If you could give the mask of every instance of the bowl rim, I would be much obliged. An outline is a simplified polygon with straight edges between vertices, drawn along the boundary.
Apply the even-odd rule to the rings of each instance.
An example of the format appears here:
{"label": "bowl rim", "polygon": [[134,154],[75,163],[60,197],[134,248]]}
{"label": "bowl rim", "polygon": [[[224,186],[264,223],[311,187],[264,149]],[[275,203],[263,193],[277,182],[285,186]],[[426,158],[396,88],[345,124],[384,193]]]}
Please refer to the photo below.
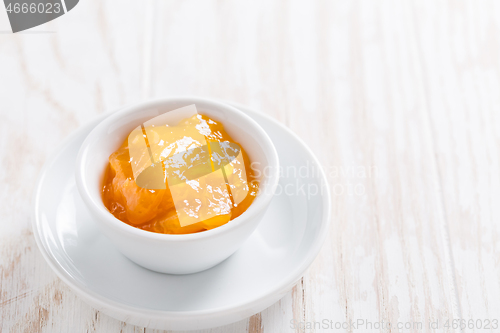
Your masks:
{"label": "bowl rim", "polygon": [[248,113],[258,115],[282,129],[289,135],[298,141],[299,145],[319,167],[321,182],[326,186],[326,190],[321,199],[323,206],[320,230],[316,233],[317,237],[308,250],[308,254],[296,268],[288,274],[288,278],[283,281],[264,295],[260,295],[249,301],[243,302],[230,306],[225,306],[208,310],[198,310],[181,312],[169,310],[156,310],[140,308],[111,299],[92,290],[69,274],[52,255],[41,235],[41,229],[40,225],[42,218],[40,210],[40,201],[41,191],[45,183],[45,175],[64,149],[69,146],[82,130],[89,128],[93,128],[97,125],[96,120],[100,121],[106,117],[102,115],[90,121],[68,136],[54,151],[43,166],[33,194],[32,225],[36,243],[46,261],[59,278],[84,300],[105,313],[111,315],[110,312],[118,313],[122,316],[129,316],[126,322],[131,322],[132,318],[138,316],[149,320],[168,321],[174,324],[192,320],[224,318],[232,314],[239,314],[252,308],[256,308],[261,304],[268,302],[276,293],[287,292],[298,281],[317,256],[330,230],[332,212],[331,211],[332,199],[326,175],[317,157],[302,139],[290,129],[267,114],[255,111],[255,109],[232,101],[224,101]]}
{"label": "bowl rim", "polygon": [[[78,190],[87,207],[96,215],[98,219],[114,229],[135,237],[139,237],[158,242],[187,242],[198,241],[223,235],[250,222],[263,210],[267,207],[273,197],[279,181],[279,158],[275,147],[268,135],[258,123],[243,112],[233,106],[217,100],[192,96],[177,96],[179,97],[158,98],[132,104],[119,109],[106,117],[95,126],[82,143],[76,159],[75,177]],[[153,232],[141,229],[128,224],[118,219],[102,205],[97,204],[97,200],[102,203],[102,198],[91,195],[86,180],[85,160],[90,152],[89,147],[95,137],[103,127],[107,127],[120,118],[143,111],[149,108],[175,102],[186,103],[186,106],[197,103],[210,105],[216,109],[235,114],[244,119],[246,128],[251,127],[251,131],[256,131],[256,140],[262,143],[260,148],[264,150],[271,172],[263,174],[260,184],[267,180],[264,190],[259,194],[245,212],[222,226],[196,233],[186,234],[166,234]],[[124,126],[130,123],[125,123],[120,126]]]}

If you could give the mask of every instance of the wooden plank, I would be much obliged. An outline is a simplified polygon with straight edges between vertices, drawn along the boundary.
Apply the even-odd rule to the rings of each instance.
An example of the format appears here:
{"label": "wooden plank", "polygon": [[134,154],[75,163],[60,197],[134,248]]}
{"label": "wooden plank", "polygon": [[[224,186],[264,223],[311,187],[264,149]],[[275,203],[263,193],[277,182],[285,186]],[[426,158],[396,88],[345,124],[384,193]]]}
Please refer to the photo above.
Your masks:
{"label": "wooden plank", "polygon": [[[55,275],[44,261],[35,243],[31,229],[31,199],[38,173],[49,154],[53,153],[63,139],[82,124],[94,118],[101,113],[141,99],[142,78],[143,6],[136,1],[120,1],[120,11],[112,11],[114,4],[109,1],[84,0],[80,2],[71,12],[58,19],[25,33],[14,34],[0,33],[0,176],[1,180],[0,199],[0,332],[81,332],[86,331],[119,332],[123,324],[106,316],[102,316],[75,296]],[[7,30],[3,8],[1,29]]]}
{"label": "wooden plank", "polygon": [[[357,321],[414,323],[455,318],[492,319],[497,315],[499,286],[498,235],[496,199],[499,195],[498,158],[498,63],[498,5],[490,1],[479,7],[466,2],[455,5],[443,2],[410,3],[393,1],[367,2],[316,1],[195,2],[147,1],[145,6],[131,1],[112,12],[112,2],[84,0],[69,14],[35,30],[55,33],[0,34],[0,74],[0,91],[11,91],[0,98],[0,174],[3,186],[0,191],[0,258],[0,328],[14,332],[158,332],[124,324],[89,308],[56,278],[40,256],[30,231],[29,204],[34,182],[44,161],[63,138],[97,114],[146,97],[192,94],[237,101],[268,113],[289,126],[309,144],[325,166],[333,192],[333,223],[328,239],[317,260],[297,286],[279,302],[252,318],[209,332],[290,332],[292,323],[321,322],[325,319],[338,323]],[[455,272],[459,304],[455,304]]]}
{"label": "wooden plank", "polygon": [[[447,251],[439,195],[436,191],[437,171],[428,161],[434,158],[421,77],[414,71],[419,62],[410,9],[396,1],[375,3],[325,1],[310,3],[295,1],[238,3],[185,1],[181,4],[176,2],[162,2],[158,11],[160,18],[155,40],[162,40],[153,51],[152,96],[194,94],[232,100],[249,105],[284,122],[310,145],[325,165],[333,191],[333,223],[329,238],[318,259],[304,278],[284,300],[251,319],[249,326],[254,332],[258,321],[262,332],[290,332],[291,323],[321,322],[325,319],[340,323],[359,320],[417,325],[428,320],[446,320],[453,312],[453,278],[446,255]],[[212,332],[226,332],[228,328],[218,328]]]}
{"label": "wooden plank", "polygon": [[[443,200],[450,231],[451,247],[453,251],[456,273],[456,281],[463,319],[467,322],[466,332],[480,331],[480,320],[484,325],[486,319],[500,321],[500,301],[498,297],[500,290],[500,208],[498,204],[500,197],[500,180],[498,174],[500,159],[500,119],[499,115],[500,61],[498,52],[500,44],[499,28],[500,4],[494,1],[475,2],[471,1],[449,2],[428,2],[414,2],[415,17],[428,102],[428,112],[435,142],[435,153],[438,164]],[[469,319],[474,321],[469,328]]]}

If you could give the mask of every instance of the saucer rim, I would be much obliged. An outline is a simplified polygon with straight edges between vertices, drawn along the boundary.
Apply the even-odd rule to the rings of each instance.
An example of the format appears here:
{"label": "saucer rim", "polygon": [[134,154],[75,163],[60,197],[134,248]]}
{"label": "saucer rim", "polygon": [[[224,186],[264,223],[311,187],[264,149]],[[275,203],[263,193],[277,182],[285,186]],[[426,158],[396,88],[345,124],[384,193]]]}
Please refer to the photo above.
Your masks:
{"label": "saucer rim", "polygon": [[[322,220],[317,238],[309,249],[306,257],[299,266],[289,272],[284,280],[271,290],[249,301],[245,301],[236,305],[230,305],[216,308],[190,311],[170,311],[150,309],[131,306],[108,298],[89,288],[66,272],[57,259],[49,254],[49,251],[41,237],[40,192],[48,171],[67,147],[72,144],[81,133],[86,131],[90,132],[93,127],[112,113],[119,111],[123,108],[108,112],[84,124],[65,139],[48,159],[40,172],[38,181],[35,188],[32,215],[32,224],[33,232],[37,245],[45,260],[60,279],[64,281],[71,289],[98,309],[105,309],[122,314],[129,318],[139,316],[143,318],[178,321],[183,319],[198,320],[208,317],[213,320],[217,315],[226,316],[232,313],[241,313],[257,307],[268,300],[291,289],[311,265],[319,253],[328,233],[331,220],[331,195],[326,176],[323,169],[316,156],[300,137],[280,122],[264,113],[256,111],[239,103],[219,99],[219,101],[226,103],[249,115],[256,115],[264,118],[268,121],[281,128],[300,143],[302,149],[306,151],[318,167],[321,181],[325,186],[325,190],[321,198],[323,202]],[[268,303],[266,307],[272,305]]]}

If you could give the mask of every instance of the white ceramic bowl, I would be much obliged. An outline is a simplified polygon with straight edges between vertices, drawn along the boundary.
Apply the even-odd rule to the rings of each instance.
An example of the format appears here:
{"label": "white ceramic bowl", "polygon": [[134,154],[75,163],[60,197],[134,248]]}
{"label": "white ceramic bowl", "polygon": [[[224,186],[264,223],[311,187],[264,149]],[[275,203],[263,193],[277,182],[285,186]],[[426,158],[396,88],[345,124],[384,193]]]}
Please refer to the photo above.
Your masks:
{"label": "white ceramic bowl", "polygon": [[[176,274],[187,274],[202,271],[215,266],[233,254],[252,233],[260,222],[274,194],[279,178],[279,163],[276,149],[266,132],[252,119],[234,107],[219,102],[200,98],[183,97],[156,100],[127,107],[110,115],[91,131],[83,143],[78,154],[75,178],[80,195],[102,231],[122,254],[141,266],[158,272]],[[194,234],[176,235],[154,233],[133,227],[115,218],[104,206],[101,195],[103,174],[109,157],[121,144],[130,132],[138,125],[160,114],[191,104],[195,104],[199,113],[204,114],[222,123],[228,134],[246,150],[252,162],[259,162],[252,165],[261,171],[259,195],[243,214],[224,225],[214,229]]]}

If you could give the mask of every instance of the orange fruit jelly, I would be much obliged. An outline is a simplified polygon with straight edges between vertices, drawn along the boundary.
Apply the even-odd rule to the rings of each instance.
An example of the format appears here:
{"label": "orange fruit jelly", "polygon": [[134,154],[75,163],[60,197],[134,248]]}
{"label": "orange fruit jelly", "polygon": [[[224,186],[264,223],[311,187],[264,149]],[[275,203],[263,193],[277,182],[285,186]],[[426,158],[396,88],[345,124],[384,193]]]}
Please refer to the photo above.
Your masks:
{"label": "orange fruit jelly", "polygon": [[[221,226],[245,212],[256,197],[258,189],[258,183],[250,164],[250,160],[244,150],[226,133],[222,124],[203,115],[197,114],[180,121],[177,126],[142,126],[133,138],[134,131],[109,158],[109,163],[105,171],[102,189],[103,203],[116,218],[134,227],[153,232],[169,234],[186,234],[200,232]],[[146,165],[143,160],[158,160],[156,172],[162,172],[163,186],[143,186],[136,172],[138,164]],[[133,162],[134,144],[147,137],[146,143],[149,154],[145,153]],[[239,157],[221,162],[224,151],[233,149]],[[170,142],[164,142],[163,138],[169,138]],[[179,160],[183,166],[179,166]]]}

